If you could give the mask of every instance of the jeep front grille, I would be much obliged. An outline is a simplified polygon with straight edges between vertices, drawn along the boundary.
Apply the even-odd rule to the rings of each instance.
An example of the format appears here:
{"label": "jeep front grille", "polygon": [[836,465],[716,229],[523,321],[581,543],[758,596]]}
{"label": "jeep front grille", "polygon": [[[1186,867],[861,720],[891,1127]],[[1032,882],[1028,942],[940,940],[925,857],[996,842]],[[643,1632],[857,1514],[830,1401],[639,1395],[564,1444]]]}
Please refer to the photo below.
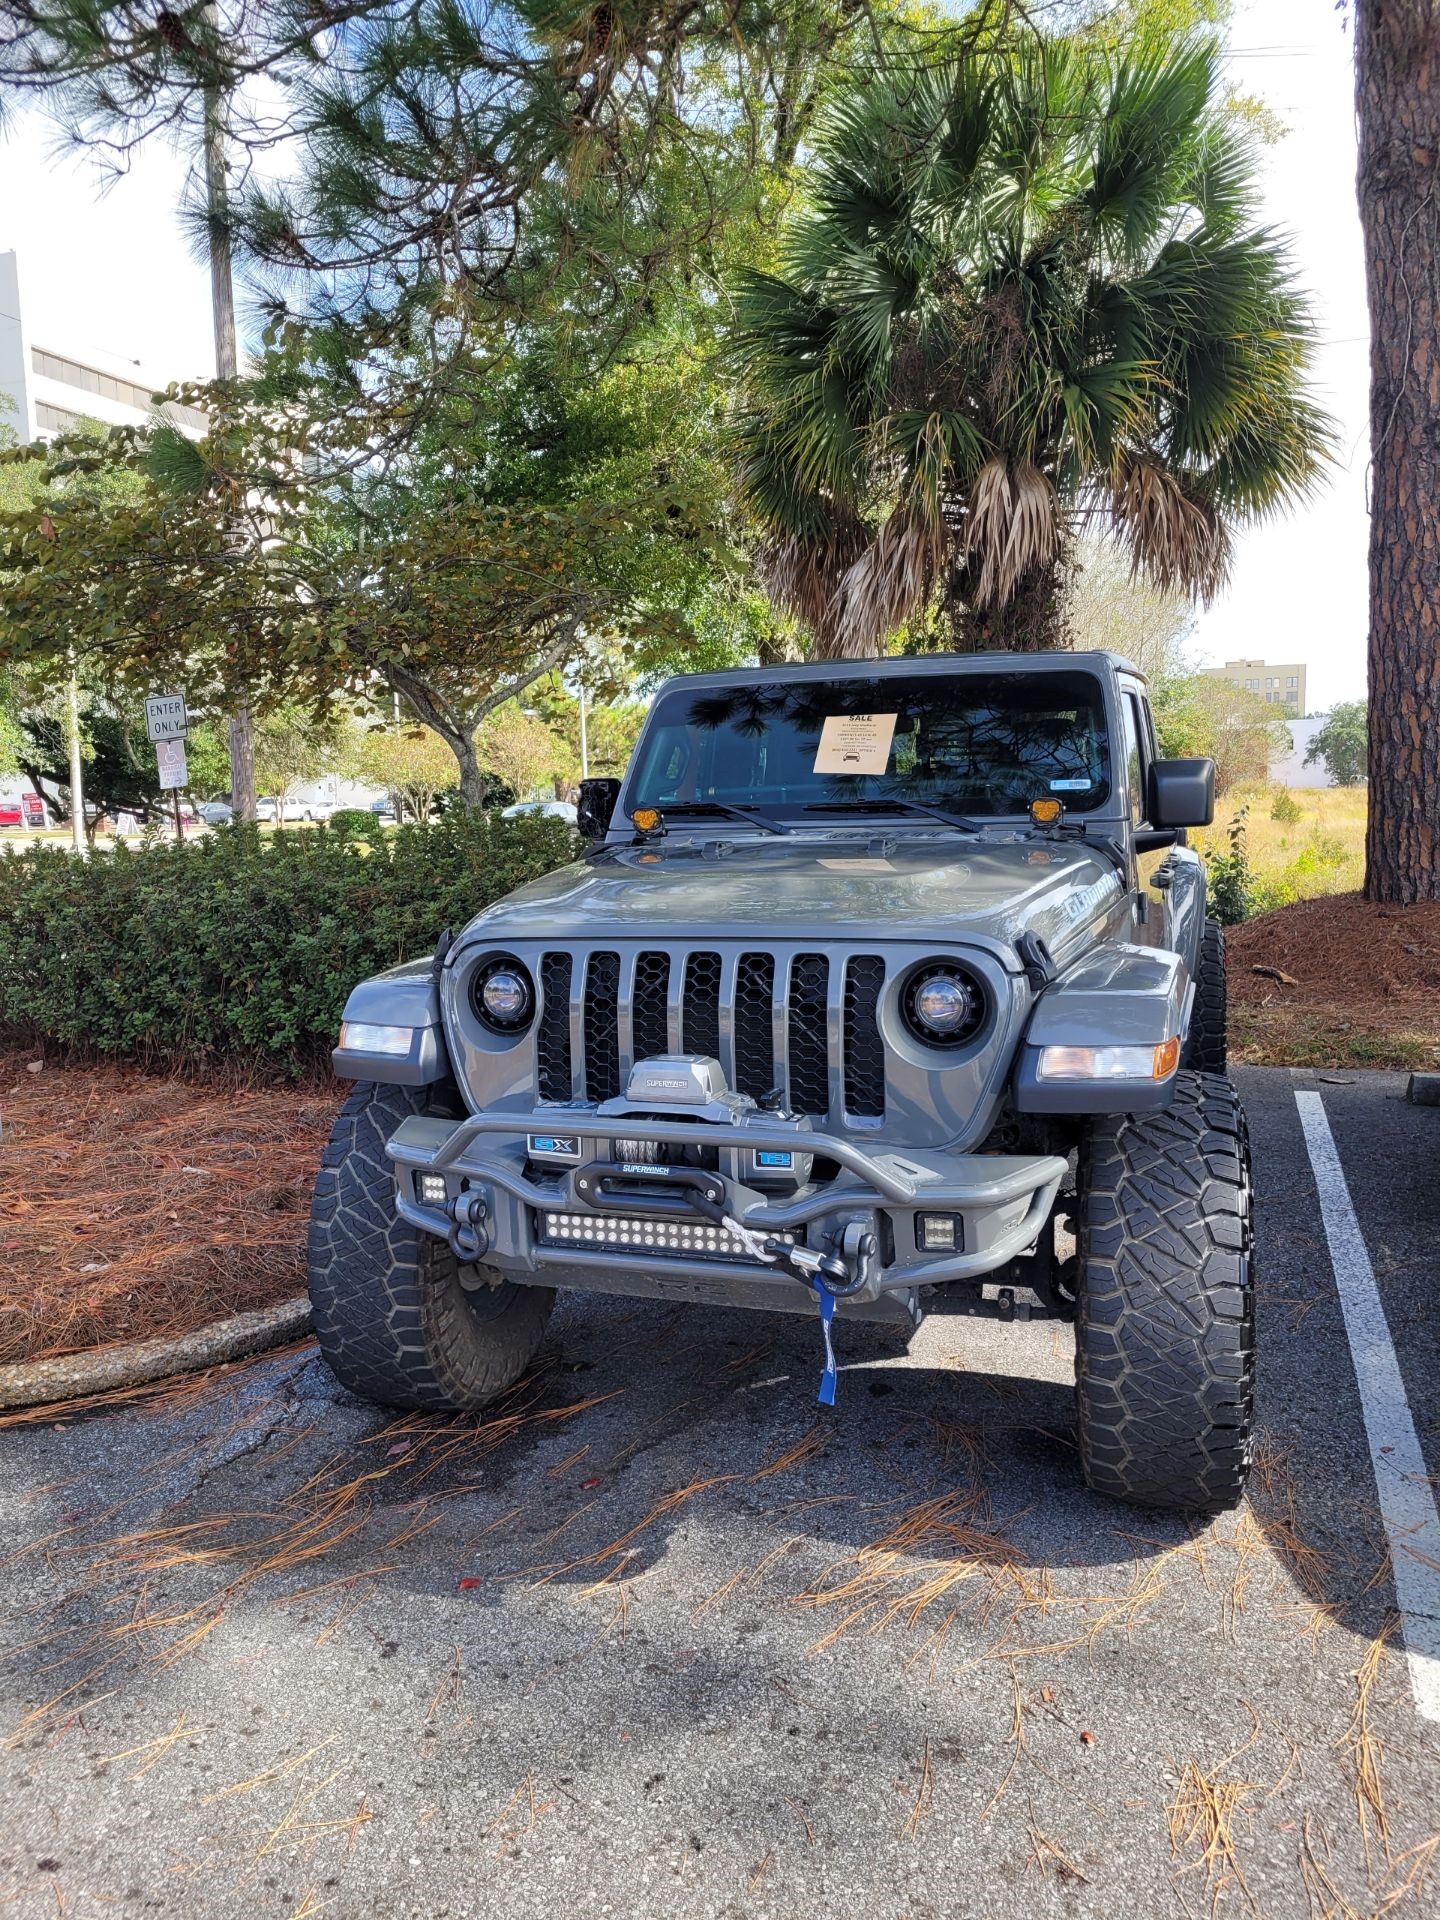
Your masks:
{"label": "jeep front grille", "polygon": [[551,951],[544,954],[539,971],[543,1003],[536,1030],[536,1082],[541,1100],[548,1101],[570,1100],[572,1093],[572,1066],[570,1008],[572,961],[571,953]]}
{"label": "jeep front grille", "polygon": [[538,967],[543,1003],[535,1029],[536,1083],[542,1100],[604,1100],[620,1093],[632,1062],[674,1050],[718,1057],[732,1087],[758,1098],[779,1087],[791,1108],[833,1125],[884,1118],[886,1097],[885,1050],[879,1027],[879,1007],[887,966],[878,953],[835,956],[803,951],[635,948],[543,952]]}
{"label": "jeep front grille", "polygon": [[861,1117],[882,1117],[885,1110],[885,1063],[877,1016],[878,1000],[884,977],[884,962],[878,955],[853,956],[847,969],[844,1018],[844,1073],[846,1111]]}
{"label": "jeep front grille", "polygon": [[620,955],[612,951],[598,951],[589,955],[584,996],[583,1020],[585,1092],[589,1099],[598,1101],[613,1097],[620,1091],[620,1058],[616,1011],[620,974]]}

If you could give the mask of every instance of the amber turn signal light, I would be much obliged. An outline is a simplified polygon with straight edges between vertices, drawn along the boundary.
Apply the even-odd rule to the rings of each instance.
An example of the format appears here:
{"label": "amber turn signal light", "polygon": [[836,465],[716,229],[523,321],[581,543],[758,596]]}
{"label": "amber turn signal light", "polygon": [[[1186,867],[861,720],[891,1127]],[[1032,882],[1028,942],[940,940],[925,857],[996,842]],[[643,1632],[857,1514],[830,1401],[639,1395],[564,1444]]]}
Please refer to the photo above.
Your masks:
{"label": "amber turn signal light", "polygon": [[1157,1081],[1167,1078],[1178,1066],[1180,1051],[1180,1041],[1178,1036],[1173,1036],[1155,1046],[1153,1061],[1152,1078]]}
{"label": "amber turn signal light", "polygon": [[1056,824],[1062,815],[1062,805],[1059,800],[1051,797],[1042,797],[1031,801],[1028,813],[1035,824],[1045,826]]}

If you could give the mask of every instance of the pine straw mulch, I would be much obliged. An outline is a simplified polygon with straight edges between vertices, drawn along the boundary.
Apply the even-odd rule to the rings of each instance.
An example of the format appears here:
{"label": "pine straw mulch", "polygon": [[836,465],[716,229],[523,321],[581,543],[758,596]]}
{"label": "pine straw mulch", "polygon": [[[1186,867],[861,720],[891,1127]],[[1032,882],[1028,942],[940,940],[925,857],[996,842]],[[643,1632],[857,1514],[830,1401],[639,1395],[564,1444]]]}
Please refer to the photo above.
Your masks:
{"label": "pine straw mulch", "polygon": [[1424,1069],[1440,1067],[1440,902],[1397,908],[1369,902],[1356,893],[1300,901],[1227,930],[1231,1058],[1250,1064],[1363,1068]]}
{"label": "pine straw mulch", "polygon": [[127,1340],[188,1332],[225,1315],[269,1306],[303,1291],[303,1251],[311,1184],[342,1090],[328,1087],[203,1086],[126,1067],[41,1060],[37,1048],[0,1050],[0,1363],[48,1358]]}

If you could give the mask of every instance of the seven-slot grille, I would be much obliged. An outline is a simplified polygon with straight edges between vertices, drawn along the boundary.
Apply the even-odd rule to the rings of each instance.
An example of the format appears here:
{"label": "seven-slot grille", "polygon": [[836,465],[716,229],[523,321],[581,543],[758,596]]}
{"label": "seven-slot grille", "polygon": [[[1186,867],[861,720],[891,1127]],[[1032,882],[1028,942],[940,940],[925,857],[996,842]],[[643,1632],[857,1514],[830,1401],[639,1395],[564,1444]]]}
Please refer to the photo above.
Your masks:
{"label": "seven-slot grille", "polygon": [[543,1101],[602,1100],[619,1095],[632,1062],[675,1050],[718,1057],[733,1088],[759,1098],[779,1086],[792,1109],[819,1118],[877,1120],[885,1113],[885,1053],[877,1019],[886,963],[878,954],[827,955],[816,951],[723,953],[710,947],[681,952],[598,948],[590,952],[546,951],[538,960],[542,1002],[535,1038],[538,1091]]}

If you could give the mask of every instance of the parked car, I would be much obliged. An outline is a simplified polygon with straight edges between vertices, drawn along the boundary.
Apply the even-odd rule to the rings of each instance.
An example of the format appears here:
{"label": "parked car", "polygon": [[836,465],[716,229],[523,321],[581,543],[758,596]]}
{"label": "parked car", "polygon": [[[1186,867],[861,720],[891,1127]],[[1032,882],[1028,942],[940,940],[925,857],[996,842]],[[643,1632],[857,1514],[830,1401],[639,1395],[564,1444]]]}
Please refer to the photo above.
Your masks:
{"label": "parked car", "polygon": [[337,810],[336,802],[322,798],[295,803],[290,810],[292,814],[298,806],[298,817],[305,822],[328,822]]}
{"label": "parked car", "polygon": [[0,828],[20,828],[26,824],[23,804],[21,800],[17,799],[0,799]]}
{"label": "parked car", "polygon": [[396,812],[394,802],[390,795],[385,794],[374,800],[370,805],[370,811],[380,818],[396,819]]}
{"label": "parked car", "polygon": [[198,810],[199,817],[202,823],[211,827],[231,823],[234,817],[232,805],[219,799],[200,803]]}
{"label": "parked car", "polygon": [[1117,654],[1045,652],[815,663],[675,679],[657,692],[625,778],[584,782],[578,812],[587,855],[486,908],[435,952],[357,985],[347,1001],[334,1067],[354,1082],[316,1180],[308,1278],[321,1351],[345,1386],[387,1406],[471,1408],[504,1392],[532,1361],[559,1288],[806,1315],[818,1323],[822,1403],[837,1393],[831,1321],[878,1320],[907,1335],[931,1312],[1070,1324],[1074,1341],[1079,1466],[1092,1489],[1142,1505],[1211,1513],[1237,1504],[1251,1463],[1255,1368],[1252,1187],[1246,1121],[1227,1068],[1223,929],[1206,918],[1206,868],[1182,836],[1213,818],[1214,763],[1160,757],[1144,677]]}
{"label": "parked car", "polygon": [[508,819],[535,814],[563,819],[573,827],[577,822],[577,810],[573,803],[551,799],[515,804],[504,809],[501,818]]}

